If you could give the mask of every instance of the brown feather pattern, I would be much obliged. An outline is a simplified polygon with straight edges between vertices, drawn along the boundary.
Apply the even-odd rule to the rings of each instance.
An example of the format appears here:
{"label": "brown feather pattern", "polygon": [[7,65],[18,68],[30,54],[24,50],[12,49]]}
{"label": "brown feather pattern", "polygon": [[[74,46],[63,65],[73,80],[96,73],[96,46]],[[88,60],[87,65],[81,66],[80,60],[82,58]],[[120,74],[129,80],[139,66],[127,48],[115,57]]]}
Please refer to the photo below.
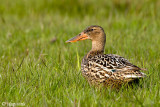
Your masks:
{"label": "brown feather pattern", "polygon": [[[142,70],[138,67],[132,64],[126,59],[120,56],[113,54],[97,54],[99,55],[91,56],[87,57],[85,56],[82,61],[81,68],[83,76],[87,79],[90,84],[97,85],[101,84],[106,86],[107,87],[109,86],[116,87],[116,88],[121,86],[122,84],[130,82],[136,79],[138,79],[143,77],[146,75],[143,73],[139,71]],[[133,74],[133,78],[132,76]]]}

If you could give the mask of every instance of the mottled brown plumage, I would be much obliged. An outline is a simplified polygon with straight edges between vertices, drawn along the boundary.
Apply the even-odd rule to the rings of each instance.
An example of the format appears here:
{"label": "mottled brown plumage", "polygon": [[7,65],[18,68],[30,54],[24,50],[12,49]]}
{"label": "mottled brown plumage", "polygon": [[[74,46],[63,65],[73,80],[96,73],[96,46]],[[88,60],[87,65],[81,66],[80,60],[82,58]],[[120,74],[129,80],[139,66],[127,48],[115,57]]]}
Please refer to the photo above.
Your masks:
{"label": "mottled brown plumage", "polygon": [[104,54],[104,50],[106,39],[106,35],[102,27],[95,25],[87,28],[81,33],[75,37],[67,41],[68,42],[74,42],[82,40],[88,39],[92,40],[92,48],[83,59],[81,64],[81,68],[82,74],[88,81],[90,84],[97,85],[103,85],[107,87],[111,87],[118,88],[122,86],[122,84],[130,83],[146,76],[144,73],[140,72],[142,69],[132,64],[126,59],[120,56],[113,54]]}

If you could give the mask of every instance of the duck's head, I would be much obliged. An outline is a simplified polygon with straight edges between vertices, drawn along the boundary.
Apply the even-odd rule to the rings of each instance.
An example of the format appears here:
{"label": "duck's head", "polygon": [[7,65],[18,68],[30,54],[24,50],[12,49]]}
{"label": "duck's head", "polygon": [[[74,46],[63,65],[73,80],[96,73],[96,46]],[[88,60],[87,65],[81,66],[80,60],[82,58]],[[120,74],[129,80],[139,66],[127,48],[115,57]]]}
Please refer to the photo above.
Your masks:
{"label": "duck's head", "polygon": [[79,41],[89,39],[93,41],[101,41],[101,42],[105,40],[106,37],[103,29],[101,26],[93,25],[88,27],[85,29],[85,30],[76,36],[66,41],[66,43],[76,42]]}
{"label": "duck's head", "polygon": [[104,53],[102,52],[104,52],[104,48],[106,40],[106,36],[104,31],[102,27],[97,25],[93,25],[91,26],[90,26],[87,28],[82,32],[76,36],[66,41],[66,43],[70,43],[79,41],[89,39],[92,41],[92,50],[90,51],[94,52],[98,52],[96,51]]}

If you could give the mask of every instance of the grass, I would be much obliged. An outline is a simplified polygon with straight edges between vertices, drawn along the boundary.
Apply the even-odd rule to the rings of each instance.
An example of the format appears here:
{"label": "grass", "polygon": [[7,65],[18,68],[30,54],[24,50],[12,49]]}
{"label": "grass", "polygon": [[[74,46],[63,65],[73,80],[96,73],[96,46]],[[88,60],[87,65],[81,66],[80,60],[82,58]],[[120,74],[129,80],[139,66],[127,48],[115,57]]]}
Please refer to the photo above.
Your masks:
{"label": "grass", "polygon": [[[26,106],[132,106],[160,106],[160,54],[159,50],[160,38],[160,12],[159,14],[160,6],[160,2],[157,0],[148,0],[144,1],[134,0],[135,1],[125,0],[120,1],[116,0],[111,1],[83,0],[79,0],[75,1],[71,0],[66,1],[64,0],[58,1],[44,0],[18,0],[13,2],[12,0],[1,0],[0,7],[0,55],[0,106],[2,102],[15,103],[25,103]],[[139,82],[141,86],[127,89],[123,88],[118,92],[112,91],[109,89],[104,89],[100,90],[90,86],[81,74],[80,68],[80,64],[83,57],[91,48],[91,41],[84,41],[71,44],[66,44],[65,41],[81,32],[85,27],[96,24],[103,27],[106,32],[107,36],[105,51],[106,54],[117,54],[128,59],[134,64],[140,67],[149,69],[145,73],[149,76]],[[54,42],[50,42],[54,38],[58,39]]]}

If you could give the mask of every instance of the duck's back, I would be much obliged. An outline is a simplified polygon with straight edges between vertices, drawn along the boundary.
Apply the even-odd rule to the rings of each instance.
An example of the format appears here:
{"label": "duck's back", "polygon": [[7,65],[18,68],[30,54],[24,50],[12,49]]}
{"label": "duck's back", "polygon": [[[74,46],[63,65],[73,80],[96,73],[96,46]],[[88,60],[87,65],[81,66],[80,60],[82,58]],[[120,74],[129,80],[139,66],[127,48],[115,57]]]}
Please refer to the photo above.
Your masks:
{"label": "duck's back", "polygon": [[89,83],[93,84],[98,85],[102,83],[107,86],[112,86],[116,85],[120,86],[121,84],[130,82],[136,79],[138,79],[143,77],[146,75],[143,73],[139,71],[142,69],[132,64],[126,59],[120,56],[113,54],[98,54],[100,55],[91,56],[87,57],[85,56],[82,61],[81,68],[83,76],[89,81]]}

